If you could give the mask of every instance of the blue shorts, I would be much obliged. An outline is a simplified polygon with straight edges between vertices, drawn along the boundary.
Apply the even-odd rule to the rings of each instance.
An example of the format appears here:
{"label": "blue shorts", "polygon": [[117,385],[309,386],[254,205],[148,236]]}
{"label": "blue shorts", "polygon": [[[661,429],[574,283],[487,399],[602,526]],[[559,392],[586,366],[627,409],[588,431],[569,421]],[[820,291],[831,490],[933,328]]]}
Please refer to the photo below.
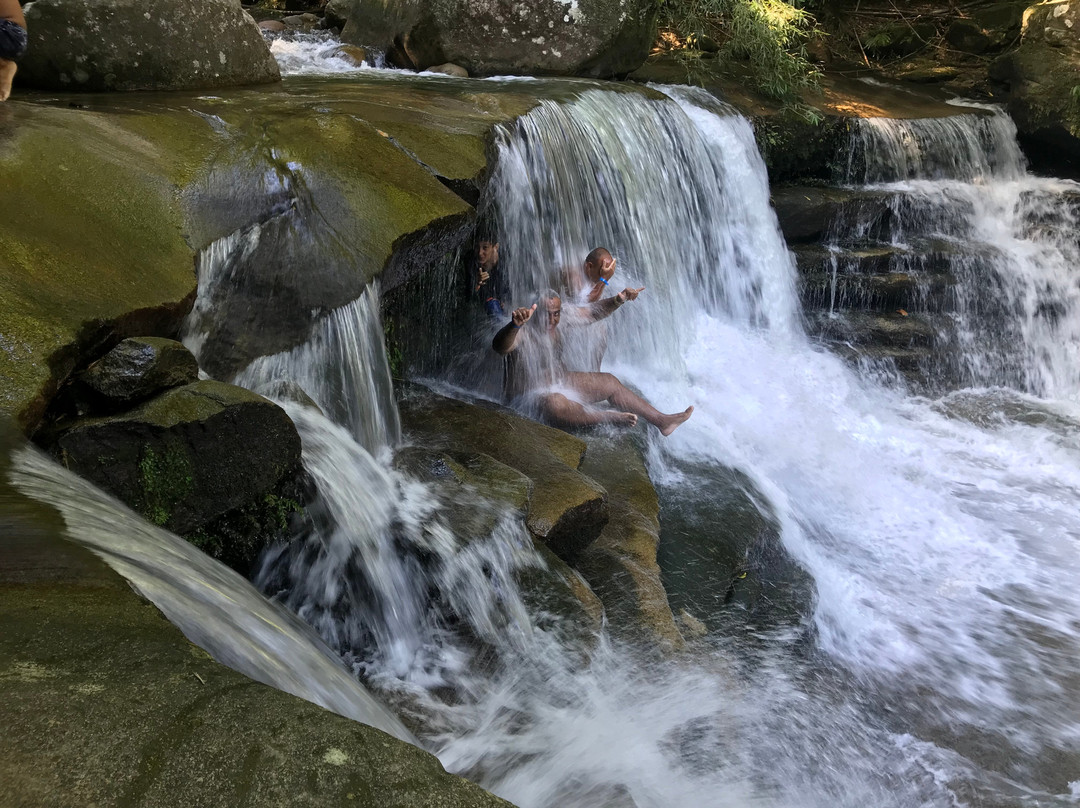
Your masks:
{"label": "blue shorts", "polygon": [[11,61],[16,61],[25,53],[28,41],[26,29],[9,20],[0,20],[0,59]]}

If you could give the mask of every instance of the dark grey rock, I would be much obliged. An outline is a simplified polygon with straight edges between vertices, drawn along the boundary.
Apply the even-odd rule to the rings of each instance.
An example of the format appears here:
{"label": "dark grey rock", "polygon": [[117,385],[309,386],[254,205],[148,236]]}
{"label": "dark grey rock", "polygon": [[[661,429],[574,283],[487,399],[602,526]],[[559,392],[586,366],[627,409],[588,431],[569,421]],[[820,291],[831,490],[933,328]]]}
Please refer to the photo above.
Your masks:
{"label": "dark grey rock", "polygon": [[656,36],[656,4],[650,0],[579,0],[569,4],[560,0],[539,0],[528,4],[507,0],[355,0],[342,36],[348,42],[385,48],[401,65],[422,69],[448,62],[463,66],[471,75],[515,74],[612,76],[629,74],[643,63]]}
{"label": "dark grey rock", "polygon": [[245,389],[213,381],[202,381],[167,391],[131,411],[117,416],[79,420],[59,436],[56,447],[62,463],[131,506],[151,521],[181,534],[192,533],[230,510],[262,500],[299,467],[301,444],[295,426],[279,406]]}
{"label": "dark grey rock", "polygon": [[81,374],[80,379],[95,392],[115,403],[135,403],[167,389],[192,383],[198,380],[198,365],[194,356],[178,341],[155,337],[139,337],[124,340],[105,356],[92,364]]}
{"label": "dark grey rock", "polygon": [[19,69],[19,81],[25,86],[51,90],[84,91],[200,89],[280,81],[279,69],[254,21],[235,0],[37,0],[26,7],[30,45]]}

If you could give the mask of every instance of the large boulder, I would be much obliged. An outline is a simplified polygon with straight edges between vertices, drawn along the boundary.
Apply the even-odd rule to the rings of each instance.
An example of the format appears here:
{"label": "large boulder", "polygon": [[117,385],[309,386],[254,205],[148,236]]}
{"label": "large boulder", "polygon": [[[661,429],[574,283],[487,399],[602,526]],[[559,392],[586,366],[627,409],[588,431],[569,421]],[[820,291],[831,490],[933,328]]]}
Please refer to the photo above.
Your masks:
{"label": "large boulder", "polygon": [[266,83],[280,80],[279,69],[253,19],[244,12],[237,0],[37,0],[26,7],[30,45],[19,71],[19,84],[43,89],[96,91],[200,89]]}
{"label": "large boulder", "polygon": [[1009,110],[1016,124],[1026,151],[1036,169],[1045,168],[1060,173],[1080,173],[1080,108],[1076,88],[1080,83],[1080,3],[1073,0],[1059,0],[1032,6],[1025,11],[1021,45],[991,66],[991,76],[1007,85],[1009,93]]}
{"label": "large boulder", "polygon": [[195,532],[228,512],[270,496],[299,465],[301,445],[295,426],[279,406],[245,389],[209,380],[172,389],[121,415],[80,420],[61,434],[55,443],[62,463],[134,508],[151,521],[181,534]]}
{"label": "large boulder", "polygon": [[656,3],[651,0],[540,0],[530,3],[505,0],[356,0],[342,37],[356,44],[381,46],[419,70],[448,62],[462,66],[472,75],[509,74],[615,76],[631,72],[643,63],[656,36]]}

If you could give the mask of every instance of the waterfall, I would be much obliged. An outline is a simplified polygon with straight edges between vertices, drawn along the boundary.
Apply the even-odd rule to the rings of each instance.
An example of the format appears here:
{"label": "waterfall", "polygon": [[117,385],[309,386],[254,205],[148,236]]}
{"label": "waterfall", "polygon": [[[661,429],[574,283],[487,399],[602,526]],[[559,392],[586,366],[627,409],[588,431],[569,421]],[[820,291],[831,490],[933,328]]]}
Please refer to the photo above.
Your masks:
{"label": "waterfall", "polygon": [[[764,659],[738,634],[716,642],[718,655],[676,665],[671,681],[632,691],[636,724],[630,732],[599,694],[581,710],[596,722],[574,727],[541,710],[536,736],[524,731],[515,748],[558,768],[538,747],[572,748],[576,805],[606,804],[614,781],[639,805],[810,804],[951,805],[966,792],[1012,804],[1017,782],[1030,794],[1067,794],[1068,782],[1042,759],[1080,760],[1080,715],[1072,706],[1070,660],[1080,651],[1080,602],[1071,583],[1080,522],[1073,504],[1080,493],[1080,418],[1067,375],[1037,387],[955,393],[936,400],[906,396],[823,351],[802,332],[793,265],[768,204],[767,178],[746,121],[695,91],[662,88],[668,101],[588,91],[569,104],[542,106],[499,134],[493,197],[516,306],[578,268],[590,247],[608,246],[619,260],[613,287],[645,285],[642,297],[610,318],[606,366],[662,408],[695,403],[695,416],[663,443],[653,434],[652,473],[663,491],[684,485],[688,464],[733,466],[751,480],[779,525],[785,550],[812,576],[817,593],[808,622],[814,653],[806,660],[799,641],[777,637]],[[951,232],[956,254],[981,253],[980,243],[1009,250],[1013,266],[1045,297],[1048,283],[1067,301],[1076,277],[1064,259],[1041,265],[1032,256],[1067,254],[1068,184],[1027,177],[1007,118],[981,115],[947,122],[867,122],[863,179],[910,195],[889,202],[901,222],[912,196],[935,203],[906,221],[926,223],[930,210],[967,223]],[[524,805],[546,805],[568,799],[559,785],[524,764],[496,789]],[[1046,368],[1058,361],[1038,330],[1022,325],[1034,301],[999,324],[1016,354],[1035,353]],[[443,755],[496,748],[474,733],[449,743]],[[693,693],[692,704],[675,703],[661,717],[649,708],[658,694]],[[1061,237],[1025,244],[1033,212]],[[601,752],[608,742],[639,762],[630,775]],[[955,348],[968,368],[983,362],[974,336]],[[694,754],[652,755],[688,732]],[[600,660],[590,672],[616,693],[615,678]],[[569,739],[591,730],[597,747],[584,751]],[[717,672],[735,658],[738,686]],[[725,727],[717,738],[703,727]]]}
{"label": "waterfall", "polygon": [[1002,386],[1049,399],[1080,400],[1080,290],[1076,269],[1080,264],[1080,245],[1075,236],[1080,220],[1077,183],[1028,175],[1011,120],[1001,111],[919,121],[868,119],[859,121],[853,130],[847,180],[862,193],[879,197],[882,203],[865,205],[833,231],[834,249],[853,250],[880,247],[888,254],[889,272],[914,277],[921,286],[936,332],[935,347],[924,373],[933,388]]}
{"label": "waterfall", "polygon": [[376,287],[367,288],[358,300],[330,313],[315,324],[308,342],[287,352],[258,358],[236,377],[235,383],[256,391],[273,392],[275,382],[287,381],[297,384],[332,421],[343,426],[371,452],[395,445],[400,441],[400,422],[394,398],[379,312],[379,298]]}
{"label": "waterfall", "polygon": [[253,679],[315,703],[331,711],[378,728],[402,740],[416,741],[400,721],[365,690],[303,622],[270,603],[240,575],[216,562],[179,537],[153,525],[33,449],[26,448],[14,454],[10,476],[12,484],[25,494],[55,505],[65,521],[69,539],[94,551],[167,616],[191,641],[210,652],[214,658]]}

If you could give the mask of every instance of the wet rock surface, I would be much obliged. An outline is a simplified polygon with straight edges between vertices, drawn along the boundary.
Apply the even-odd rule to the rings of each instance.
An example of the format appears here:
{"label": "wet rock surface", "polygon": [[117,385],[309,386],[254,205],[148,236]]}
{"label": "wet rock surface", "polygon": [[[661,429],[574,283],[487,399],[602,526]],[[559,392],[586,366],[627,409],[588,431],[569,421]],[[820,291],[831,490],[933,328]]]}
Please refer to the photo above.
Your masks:
{"label": "wet rock surface", "polygon": [[[658,558],[668,596],[684,634],[721,631],[733,625],[749,624],[766,630],[781,624],[799,624],[812,613],[814,590],[813,581],[784,550],[775,518],[768,512],[766,501],[747,478],[734,470],[686,463],[680,465],[681,485],[660,488],[662,530]],[[707,491],[709,496],[695,496],[693,492]]]}
{"label": "wet rock surface", "polygon": [[402,404],[402,423],[406,431],[425,444],[445,447],[453,452],[482,453],[528,477],[533,485],[525,520],[530,532],[562,558],[570,562],[599,535],[608,518],[607,496],[603,487],[577,470],[585,450],[584,442],[570,435],[503,410],[470,404],[426,393],[419,393]]}
{"label": "wet rock surface", "polygon": [[279,484],[299,467],[300,440],[293,423],[279,406],[249,391],[214,381],[202,381],[167,391],[131,411],[120,415],[79,420],[62,432],[56,440],[56,449],[64,465],[130,505],[152,522],[179,533],[192,533],[229,511],[272,495]]}
{"label": "wet rock surface", "polygon": [[657,560],[657,552],[660,539],[659,508],[657,494],[649,478],[642,454],[631,435],[626,434],[614,439],[596,437],[590,441],[582,469],[608,489],[611,516],[597,540],[583,552],[575,565],[604,605],[610,630],[617,636],[635,642],[645,642],[667,651],[680,650],[685,644],[671,610]]}
{"label": "wet rock surface", "polygon": [[30,45],[19,71],[19,82],[38,89],[90,91],[206,89],[280,81],[279,69],[252,18],[243,12],[238,2],[227,0],[125,0],[38,0],[26,9]]}
{"label": "wet rock surface", "polygon": [[99,395],[115,404],[135,403],[163,390],[198,381],[198,365],[194,356],[180,342],[156,337],[127,338],[102,358],[89,366],[79,377],[84,384]]}

